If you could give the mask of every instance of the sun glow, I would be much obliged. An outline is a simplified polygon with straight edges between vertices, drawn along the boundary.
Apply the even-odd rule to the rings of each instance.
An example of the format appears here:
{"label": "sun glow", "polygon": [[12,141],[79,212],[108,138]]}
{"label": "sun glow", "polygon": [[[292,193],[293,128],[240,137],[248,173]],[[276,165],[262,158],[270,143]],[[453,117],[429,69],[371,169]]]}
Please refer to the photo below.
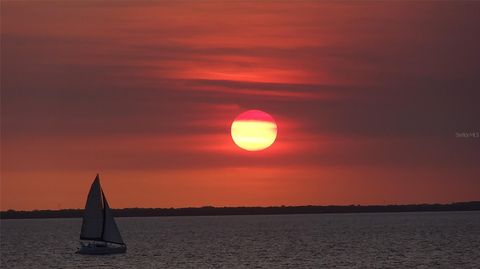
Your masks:
{"label": "sun glow", "polygon": [[277,126],[273,118],[268,114],[259,110],[248,110],[237,117],[233,122],[231,128],[231,135],[234,142],[239,147],[248,151],[257,151],[265,149],[271,146],[274,142],[277,136]]}

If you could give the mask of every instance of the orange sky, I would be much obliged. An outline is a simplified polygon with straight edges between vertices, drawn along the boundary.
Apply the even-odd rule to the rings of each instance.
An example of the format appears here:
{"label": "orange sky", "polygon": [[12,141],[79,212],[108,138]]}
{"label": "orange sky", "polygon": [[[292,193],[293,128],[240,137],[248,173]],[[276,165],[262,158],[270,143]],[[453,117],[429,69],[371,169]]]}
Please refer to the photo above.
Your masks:
{"label": "orange sky", "polygon": [[[270,1],[255,2],[191,1],[154,2],[146,1],[97,2],[2,1],[1,18],[1,209],[50,209],[83,207],[89,186],[98,172],[112,207],[156,207],[335,204],[374,204],[466,201],[480,199],[480,138],[456,138],[456,133],[479,132],[478,120],[480,39],[478,33],[480,5],[476,3],[368,3],[346,2],[339,3]],[[274,145],[262,152],[247,152],[235,146],[230,135],[230,124],[237,115],[249,109],[259,109],[270,113],[278,124],[278,136]]]}

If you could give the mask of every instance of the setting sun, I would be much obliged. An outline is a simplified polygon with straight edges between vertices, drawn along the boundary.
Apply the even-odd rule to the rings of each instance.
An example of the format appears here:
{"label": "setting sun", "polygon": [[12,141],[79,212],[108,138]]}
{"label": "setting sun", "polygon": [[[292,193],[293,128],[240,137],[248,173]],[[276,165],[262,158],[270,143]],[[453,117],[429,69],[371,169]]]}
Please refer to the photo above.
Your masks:
{"label": "setting sun", "polygon": [[239,115],[233,122],[231,128],[231,135],[233,140],[237,146],[248,151],[257,151],[265,149],[271,146],[274,142],[277,136],[277,126],[273,118],[268,114],[259,110],[249,110]]}

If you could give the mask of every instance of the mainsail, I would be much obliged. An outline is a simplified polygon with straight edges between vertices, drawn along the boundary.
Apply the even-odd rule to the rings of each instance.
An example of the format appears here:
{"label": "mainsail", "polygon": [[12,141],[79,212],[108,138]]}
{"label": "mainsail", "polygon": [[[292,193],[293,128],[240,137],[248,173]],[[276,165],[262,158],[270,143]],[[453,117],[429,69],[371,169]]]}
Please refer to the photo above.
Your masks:
{"label": "mainsail", "polygon": [[120,244],[124,244],[122,237],[116,224],[111,210],[108,205],[106,197],[102,190],[98,174],[91,186],[88,196],[85,208],[80,238],[82,240],[90,240],[101,241]]}

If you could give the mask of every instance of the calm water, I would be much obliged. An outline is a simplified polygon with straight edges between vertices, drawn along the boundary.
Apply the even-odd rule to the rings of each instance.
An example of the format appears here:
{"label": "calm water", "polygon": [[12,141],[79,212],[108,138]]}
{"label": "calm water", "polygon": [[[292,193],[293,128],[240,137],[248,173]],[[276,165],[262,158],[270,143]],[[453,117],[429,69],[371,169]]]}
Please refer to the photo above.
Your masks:
{"label": "calm water", "polygon": [[404,213],[358,214],[290,215],[257,216],[189,217],[137,218],[118,218],[117,222],[128,246],[127,254],[104,256],[86,256],[74,254],[77,248],[81,219],[1,220],[1,268],[75,268],[79,267],[96,268],[334,268],[405,268],[409,267],[428,268],[480,268],[480,212],[449,212],[445,213]]}

